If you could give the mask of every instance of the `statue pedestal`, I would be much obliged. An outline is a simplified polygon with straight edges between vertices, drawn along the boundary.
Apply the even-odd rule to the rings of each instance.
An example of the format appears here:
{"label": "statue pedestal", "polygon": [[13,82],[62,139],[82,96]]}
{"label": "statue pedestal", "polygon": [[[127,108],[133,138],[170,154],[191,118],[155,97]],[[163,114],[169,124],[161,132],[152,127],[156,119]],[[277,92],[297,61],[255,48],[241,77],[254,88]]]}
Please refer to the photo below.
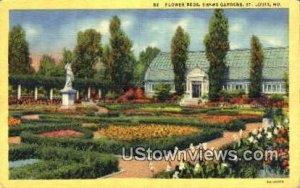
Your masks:
{"label": "statue pedestal", "polygon": [[65,88],[61,90],[60,91],[62,95],[62,106],[59,108],[64,109],[75,109],[74,101],[75,101],[77,91],[71,88]]}

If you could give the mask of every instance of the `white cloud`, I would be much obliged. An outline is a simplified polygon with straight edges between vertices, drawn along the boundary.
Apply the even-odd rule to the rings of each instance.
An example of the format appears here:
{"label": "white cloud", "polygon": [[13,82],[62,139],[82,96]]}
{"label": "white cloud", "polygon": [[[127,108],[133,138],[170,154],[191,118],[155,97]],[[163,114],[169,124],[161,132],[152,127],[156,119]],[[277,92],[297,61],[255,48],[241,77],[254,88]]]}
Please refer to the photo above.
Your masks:
{"label": "white cloud", "polygon": [[158,47],[159,46],[159,42],[157,41],[154,41],[150,42],[149,46],[154,47]]}
{"label": "white cloud", "polygon": [[190,20],[189,18],[183,18],[179,20],[176,24],[172,26],[173,30],[174,30],[179,26],[180,26],[184,29],[186,30],[188,28]]}
{"label": "white cloud", "polygon": [[229,21],[229,29],[230,33],[240,33],[244,31],[245,29],[249,28],[248,24],[246,19],[240,18],[235,18]]}
{"label": "white cloud", "polygon": [[39,26],[32,24],[24,24],[23,27],[26,33],[26,36],[29,38],[39,37],[37,36],[40,35],[41,33],[41,28]]}
{"label": "white cloud", "polygon": [[282,46],[284,45],[282,40],[280,38],[271,36],[265,36],[267,37],[263,37],[263,42],[264,42],[271,46]]}
{"label": "white cloud", "polygon": [[109,20],[103,20],[104,21],[101,21],[99,26],[100,34],[101,32],[104,36],[105,35],[109,33],[109,22],[110,24]]}

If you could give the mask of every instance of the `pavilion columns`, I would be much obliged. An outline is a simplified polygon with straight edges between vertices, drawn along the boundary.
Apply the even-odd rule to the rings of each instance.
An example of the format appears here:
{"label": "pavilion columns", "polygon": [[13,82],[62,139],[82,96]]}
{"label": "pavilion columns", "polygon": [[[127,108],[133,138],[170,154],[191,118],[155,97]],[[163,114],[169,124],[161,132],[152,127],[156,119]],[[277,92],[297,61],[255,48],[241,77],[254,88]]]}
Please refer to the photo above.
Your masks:
{"label": "pavilion columns", "polygon": [[53,99],[53,89],[51,87],[50,92],[50,101],[54,100]]}
{"label": "pavilion columns", "polygon": [[20,100],[21,98],[21,84],[18,85],[17,94],[17,99]]}
{"label": "pavilion columns", "polygon": [[91,89],[92,88],[88,87],[88,94],[87,98],[90,99],[91,97]]}
{"label": "pavilion columns", "polygon": [[76,94],[76,98],[78,101],[79,97],[79,90],[77,90]]}
{"label": "pavilion columns", "polygon": [[35,87],[34,92],[34,100],[37,100],[38,96],[38,89],[39,88]]}
{"label": "pavilion columns", "polygon": [[98,89],[98,96],[100,100],[102,96],[102,92],[101,89]]}

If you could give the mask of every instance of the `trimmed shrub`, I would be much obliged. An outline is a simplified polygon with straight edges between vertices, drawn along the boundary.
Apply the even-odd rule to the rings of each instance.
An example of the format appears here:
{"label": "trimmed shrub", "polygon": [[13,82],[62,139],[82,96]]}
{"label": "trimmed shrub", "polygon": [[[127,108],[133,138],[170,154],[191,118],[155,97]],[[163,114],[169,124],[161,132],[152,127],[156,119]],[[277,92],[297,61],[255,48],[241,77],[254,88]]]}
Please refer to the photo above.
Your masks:
{"label": "trimmed shrub", "polygon": [[154,97],[161,101],[164,101],[170,98],[171,96],[171,92],[170,94],[171,88],[170,84],[162,83],[158,84],[157,84],[154,89],[155,89],[155,95]]}
{"label": "trimmed shrub", "polygon": [[83,134],[82,138],[91,138],[93,137],[93,133],[90,130],[82,128],[79,123],[67,124],[58,124],[46,123],[42,124],[34,123],[32,124],[24,124],[26,125],[21,124],[20,126],[14,127],[10,127],[9,130],[9,136],[17,136],[21,134],[21,132],[26,131],[34,133],[39,133],[52,131],[65,130],[69,129],[81,132]]}
{"label": "trimmed shrub", "polygon": [[22,142],[30,144],[37,143],[38,145],[45,146],[72,148],[76,150],[88,150],[102,152],[107,153],[122,154],[122,148],[125,148],[127,152],[131,148],[142,147],[147,148],[149,147],[154,150],[164,150],[162,149],[172,150],[176,146],[181,149],[184,149],[188,147],[190,143],[195,143],[204,142],[220,137],[223,133],[222,129],[209,128],[202,131],[193,135],[179,137],[163,138],[154,139],[139,141],[129,142],[112,140],[106,139],[99,139],[95,140],[75,138],[46,138],[40,137],[29,132],[22,132],[21,136]]}
{"label": "trimmed shrub", "polygon": [[9,161],[21,160],[26,159],[37,158],[37,154],[36,150],[37,150],[39,146],[35,144],[21,144],[17,145],[13,145],[9,147]]}
{"label": "trimmed shrub", "polygon": [[10,170],[10,179],[71,179],[78,178],[82,179],[89,178],[97,178],[104,175],[114,172],[118,171],[118,160],[111,155],[105,154],[101,154],[96,152],[84,151],[77,151],[72,149],[53,147],[42,147],[35,150],[35,152],[37,157],[43,161],[38,162],[38,163]]}

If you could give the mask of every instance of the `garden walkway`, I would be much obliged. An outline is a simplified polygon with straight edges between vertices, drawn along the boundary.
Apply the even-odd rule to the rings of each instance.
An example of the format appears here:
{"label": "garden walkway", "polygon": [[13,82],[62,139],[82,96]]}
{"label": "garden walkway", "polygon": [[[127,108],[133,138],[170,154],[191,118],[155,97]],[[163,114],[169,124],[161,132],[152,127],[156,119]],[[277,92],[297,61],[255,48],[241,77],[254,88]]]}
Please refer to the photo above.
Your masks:
{"label": "garden walkway", "polygon": [[[110,178],[149,178],[153,177],[153,174],[157,173],[163,170],[165,170],[169,162],[165,160],[159,161],[138,161],[136,160],[126,161],[120,158],[119,161],[119,166],[120,168],[123,172],[110,176]],[[235,132],[225,131],[223,137],[212,140],[208,142],[207,143],[208,148],[213,148],[217,149],[221,147],[229,144],[233,142],[233,138],[235,134],[238,136],[239,132]],[[262,125],[261,123],[250,123],[246,125],[246,129],[243,133],[243,137],[246,137],[251,131],[255,129],[259,129]],[[177,161],[172,161],[171,165],[173,169],[178,163]]]}

